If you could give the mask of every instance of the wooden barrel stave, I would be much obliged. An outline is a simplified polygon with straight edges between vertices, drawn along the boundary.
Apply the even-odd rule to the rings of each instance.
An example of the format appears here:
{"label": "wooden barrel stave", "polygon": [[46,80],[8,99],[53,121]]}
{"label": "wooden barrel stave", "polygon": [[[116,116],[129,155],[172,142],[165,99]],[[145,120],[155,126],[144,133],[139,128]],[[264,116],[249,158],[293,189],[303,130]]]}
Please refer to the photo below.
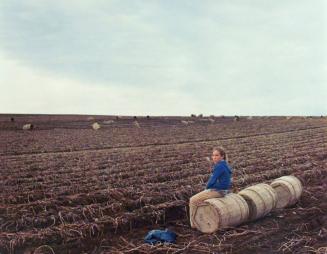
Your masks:
{"label": "wooden barrel stave", "polygon": [[270,186],[266,184],[256,184],[258,185],[251,186],[239,192],[239,193],[245,200],[248,204],[249,208],[249,220],[254,220],[264,216],[270,212],[275,207],[276,203],[277,196],[273,188]]}
{"label": "wooden barrel stave", "polygon": [[299,179],[294,176],[284,176],[279,178],[278,178],[271,183],[272,188],[273,187],[277,194],[277,201],[276,208],[282,208],[293,205],[294,204],[298,201],[302,193],[303,189],[303,187]]}

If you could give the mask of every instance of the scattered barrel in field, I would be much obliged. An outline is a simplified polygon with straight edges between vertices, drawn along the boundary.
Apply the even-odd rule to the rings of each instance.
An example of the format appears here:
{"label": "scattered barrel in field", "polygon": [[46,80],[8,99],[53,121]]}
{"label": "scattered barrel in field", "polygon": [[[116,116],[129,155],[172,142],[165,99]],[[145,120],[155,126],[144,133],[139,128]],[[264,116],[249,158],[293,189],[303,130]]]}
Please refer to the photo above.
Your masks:
{"label": "scattered barrel in field", "polygon": [[92,124],[92,128],[95,130],[97,130],[101,128],[101,126],[96,122]]}
{"label": "scattered barrel in field", "polygon": [[244,222],[248,219],[249,213],[249,209],[247,204],[245,200],[239,194],[231,193],[222,198],[216,198],[208,199],[199,205],[194,213],[193,222],[197,229],[204,233],[213,233],[219,229],[238,225]]}
{"label": "scattered barrel in field", "polygon": [[284,176],[279,178],[278,178],[271,183],[272,188],[274,189],[277,195],[277,201],[276,208],[281,208],[293,205],[294,204],[298,201],[302,193],[303,189],[302,185],[299,179],[294,176]]}
{"label": "scattered barrel in field", "polygon": [[141,127],[138,121],[134,121],[133,123],[137,128],[141,128]]}
{"label": "scattered barrel in field", "polygon": [[[180,122],[184,125],[194,124],[193,123],[195,122],[190,120],[189,121],[183,120]],[[202,118],[201,120],[203,120]]]}
{"label": "scattered barrel in field", "polygon": [[23,125],[23,128],[21,129],[26,130],[32,130],[34,128],[33,124],[27,124]]}
{"label": "scattered barrel in field", "polygon": [[247,203],[249,207],[249,220],[254,220],[264,216],[270,212],[271,210],[275,208],[277,200],[277,196],[275,191],[270,185],[261,183],[253,186],[251,186],[243,190],[238,193],[240,195],[244,198]]}

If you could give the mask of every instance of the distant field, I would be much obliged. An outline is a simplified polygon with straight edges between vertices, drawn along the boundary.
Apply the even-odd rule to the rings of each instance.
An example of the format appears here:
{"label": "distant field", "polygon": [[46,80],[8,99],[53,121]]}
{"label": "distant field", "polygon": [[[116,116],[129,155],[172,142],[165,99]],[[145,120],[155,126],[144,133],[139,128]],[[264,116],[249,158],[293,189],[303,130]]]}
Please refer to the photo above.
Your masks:
{"label": "distant field", "polygon": [[[135,117],[98,116],[22,115],[0,115],[0,253],[252,253],[327,253],[327,117],[301,117],[241,117],[237,119],[231,117]],[[269,183],[277,177],[292,174],[298,177],[304,185],[304,191],[300,200],[295,206],[276,211],[259,220],[207,235],[190,228],[188,220],[188,202],[190,197],[204,188],[210,174],[209,164],[204,157],[210,156],[212,148],[222,144],[228,152],[230,164],[234,171],[234,182],[239,189],[261,182]],[[150,229],[172,229],[178,236],[176,244],[151,246],[143,243],[143,238]],[[22,130],[23,125],[29,123],[33,124],[33,130]],[[100,123],[101,128],[97,130],[91,129],[94,122]]]}

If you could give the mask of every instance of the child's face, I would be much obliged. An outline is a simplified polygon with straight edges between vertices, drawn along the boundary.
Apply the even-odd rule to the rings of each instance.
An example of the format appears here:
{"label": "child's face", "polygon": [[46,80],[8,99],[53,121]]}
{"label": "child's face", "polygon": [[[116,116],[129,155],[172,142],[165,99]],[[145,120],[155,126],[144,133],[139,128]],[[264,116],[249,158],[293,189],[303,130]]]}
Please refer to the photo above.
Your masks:
{"label": "child's face", "polygon": [[217,150],[213,151],[212,155],[212,159],[215,164],[221,160],[223,159],[223,158],[219,152],[220,151],[215,151]]}

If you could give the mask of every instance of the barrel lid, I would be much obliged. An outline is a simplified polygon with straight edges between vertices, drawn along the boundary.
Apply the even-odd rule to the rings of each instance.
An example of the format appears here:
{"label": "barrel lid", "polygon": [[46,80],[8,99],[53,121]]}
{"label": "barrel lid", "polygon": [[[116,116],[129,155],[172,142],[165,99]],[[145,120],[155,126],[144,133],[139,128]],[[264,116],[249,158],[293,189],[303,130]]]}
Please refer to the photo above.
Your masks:
{"label": "barrel lid", "polygon": [[198,206],[194,214],[194,223],[198,230],[199,230],[204,233],[211,233],[215,232],[218,228],[220,223],[220,219],[219,212],[207,201],[200,204]]}

